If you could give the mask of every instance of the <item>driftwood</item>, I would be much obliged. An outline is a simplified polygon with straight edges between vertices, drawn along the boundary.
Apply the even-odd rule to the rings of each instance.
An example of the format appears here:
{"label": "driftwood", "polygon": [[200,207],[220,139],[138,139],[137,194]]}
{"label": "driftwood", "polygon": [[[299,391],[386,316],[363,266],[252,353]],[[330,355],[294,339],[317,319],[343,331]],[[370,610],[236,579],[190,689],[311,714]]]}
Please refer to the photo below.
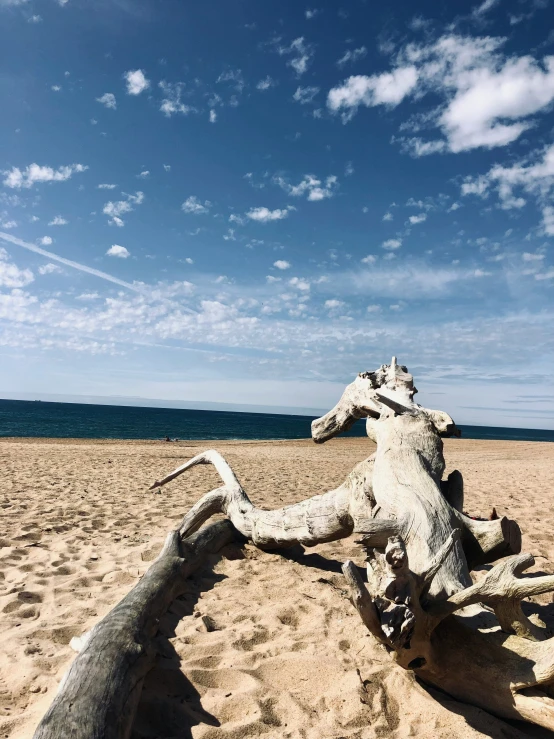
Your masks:
{"label": "driftwood", "polygon": [[[224,512],[240,532],[261,548],[287,547],[297,543],[310,546],[358,533],[367,557],[367,585],[350,561],[342,568],[351,589],[352,599],[366,627],[399,665],[455,697],[506,718],[524,719],[554,730],[554,641],[524,614],[521,603],[525,598],[554,590],[554,576],[520,577],[535,562],[531,554],[520,555],[521,537],[518,525],[509,519],[475,520],[463,514],[463,479],[456,470],[443,482],[445,466],[441,436],[460,435],[451,417],[444,412],[423,408],[415,403],[413,377],[393,359],[392,363],[359,375],[332,410],[312,424],[312,438],[319,444],[349,428],[357,419],[366,418],[367,435],[377,444],[376,454],[357,465],[340,488],[278,510],[268,511],[254,507],[227,462],[215,450],[200,454],[152,486],[157,489],[196,464],[214,464],[225,484],[202,497],[182,520],[181,535],[191,534],[215,512]],[[470,570],[505,557],[474,585]]]}
{"label": "driftwood", "polygon": [[80,652],[63,678],[54,701],[40,723],[33,739],[126,739],[130,734],[145,676],[155,665],[156,651],[153,641],[161,617],[175,598],[183,592],[186,586],[185,580],[208,556],[237,538],[237,532],[229,521],[221,521],[207,527],[191,538],[182,542],[178,530],[170,533],[159,556],[131,592],[89,632],[79,639],[72,640],[72,646]]}

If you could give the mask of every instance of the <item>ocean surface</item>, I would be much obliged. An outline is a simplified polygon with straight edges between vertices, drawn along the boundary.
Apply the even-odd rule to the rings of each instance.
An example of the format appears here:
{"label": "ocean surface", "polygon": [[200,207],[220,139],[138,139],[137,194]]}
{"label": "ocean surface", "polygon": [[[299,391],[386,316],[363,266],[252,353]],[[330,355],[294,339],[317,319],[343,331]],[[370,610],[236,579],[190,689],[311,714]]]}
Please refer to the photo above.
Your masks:
{"label": "ocean surface", "polygon": [[[0,437],[108,438],[113,439],[162,439],[167,436],[184,440],[265,439],[290,439],[311,438],[310,425],[313,418],[309,416],[238,412],[98,405],[34,401],[0,400]],[[475,439],[522,440],[529,441],[554,441],[554,431],[470,426],[461,426],[463,437]],[[365,436],[365,423],[359,420],[345,436]]]}

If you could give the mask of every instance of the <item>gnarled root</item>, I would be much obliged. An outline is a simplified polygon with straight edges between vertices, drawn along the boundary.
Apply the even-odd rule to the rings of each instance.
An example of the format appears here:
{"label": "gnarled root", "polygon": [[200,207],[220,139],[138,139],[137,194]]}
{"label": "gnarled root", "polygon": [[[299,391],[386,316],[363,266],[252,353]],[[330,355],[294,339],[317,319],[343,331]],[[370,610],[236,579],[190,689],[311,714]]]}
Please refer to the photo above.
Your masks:
{"label": "gnarled root", "polygon": [[[495,565],[480,581],[447,597],[427,600],[425,595],[433,578],[445,561],[459,533],[454,531],[452,537],[441,547],[432,564],[423,574],[410,571],[406,549],[400,537],[390,537],[384,555],[370,551],[367,588],[351,561],[344,564],[343,571],[350,588],[353,602],[368,630],[393,653],[394,660],[402,667],[415,671],[418,677],[462,700],[475,704],[506,718],[522,718],[554,730],[554,638],[545,640],[545,634],[522,613],[521,599],[554,590],[554,575],[535,577],[520,577],[534,562],[532,555],[525,554],[509,557]],[[492,614],[482,608],[467,608],[482,603],[494,611],[499,625],[495,630],[479,631],[479,619],[490,619]]]}

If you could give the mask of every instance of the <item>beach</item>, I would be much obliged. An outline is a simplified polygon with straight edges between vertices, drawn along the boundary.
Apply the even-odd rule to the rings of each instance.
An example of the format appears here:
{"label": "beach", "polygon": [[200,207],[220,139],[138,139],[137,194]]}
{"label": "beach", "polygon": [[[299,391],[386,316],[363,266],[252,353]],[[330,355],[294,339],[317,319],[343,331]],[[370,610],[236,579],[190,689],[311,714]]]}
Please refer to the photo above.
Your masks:
{"label": "beach", "polygon": [[[419,684],[412,674],[398,668],[366,631],[348,598],[340,566],[348,558],[363,565],[363,556],[353,537],[307,550],[267,554],[250,545],[228,547],[191,578],[188,592],[175,602],[161,624],[163,657],[147,678],[132,736],[206,739],[252,737],[304,739],[392,737],[546,737],[552,734],[535,726],[506,722]],[[0,439],[1,470],[0,492],[0,737],[28,739],[52,700],[60,680],[74,656],[68,642],[91,628],[130,590],[157,555],[167,533],[200,496],[221,483],[212,467],[198,466],[165,487],[160,494],[147,491],[150,484],[205,448],[216,448],[227,458],[254,504],[273,509],[337,487],[356,463],[373,453],[375,446],[366,438],[336,439],[318,447],[311,440],[190,442]],[[523,550],[538,556],[535,570],[554,574],[554,447],[552,443],[447,439],[444,446],[448,472],[459,468],[465,481],[465,511],[476,516],[487,516],[492,509],[517,520],[523,531]],[[554,627],[554,605],[550,594],[534,600],[545,625]],[[213,630],[208,631],[201,616],[210,616]]]}

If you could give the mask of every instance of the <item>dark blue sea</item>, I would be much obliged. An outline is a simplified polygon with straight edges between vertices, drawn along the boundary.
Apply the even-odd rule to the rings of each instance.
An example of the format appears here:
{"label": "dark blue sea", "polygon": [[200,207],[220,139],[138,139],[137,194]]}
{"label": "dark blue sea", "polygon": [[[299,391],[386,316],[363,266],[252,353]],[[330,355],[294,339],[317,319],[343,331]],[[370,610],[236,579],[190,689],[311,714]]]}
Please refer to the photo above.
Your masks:
{"label": "dark blue sea", "polygon": [[[99,405],[34,401],[0,400],[0,437],[104,438],[113,439],[162,439],[167,436],[184,440],[265,439],[298,439],[311,437],[310,426],[313,417],[307,416],[258,413]],[[461,426],[463,437],[475,439],[521,440],[530,441],[554,441],[554,431],[472,426]],[[365,436],[365,423],[360,420],[345,436]]]}

